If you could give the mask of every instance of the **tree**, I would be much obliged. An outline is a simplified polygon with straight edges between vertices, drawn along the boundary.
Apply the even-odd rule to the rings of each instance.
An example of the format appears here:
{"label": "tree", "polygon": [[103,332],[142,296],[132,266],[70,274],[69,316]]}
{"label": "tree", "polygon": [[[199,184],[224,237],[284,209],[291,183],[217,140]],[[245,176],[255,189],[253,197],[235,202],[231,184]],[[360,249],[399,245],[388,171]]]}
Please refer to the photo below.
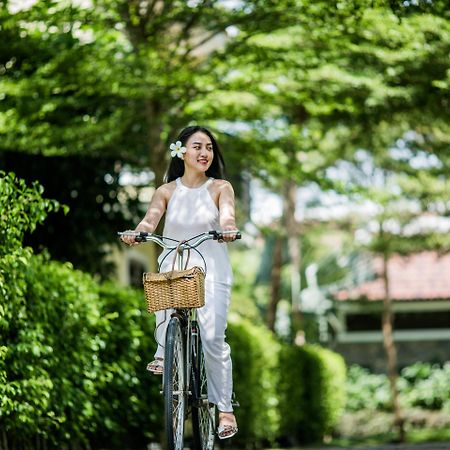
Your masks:
{"label": "tree", "polygon": [[[448,50],[448,22],[439,15],[441,4],[437,4],[434,10],[423,4],[407,9],[391,4],[397,15],[384,3],[362,5],[349,2],[336,15],[331,17],[318,6],[319,15],[308,16],[309,22],[299,19],[297,24],[270,34],[261,33],[248,37],[247,42],[253,49],[237,56],[235,60],[241,62],[240,76],[235,74],[230,85],[237,88],[251,76],[254,95],[259,96],[269,115],[253,123],[251,130],[241,133],[248,149],[254,149],[253,173],[263,178],[272,189],[282,192],[280,180],[304,186],[313,182],[325,189],[332,188],[345,194],[350,192],[338,177],[332,181],[328,175],[339,160],[353,159],[358,147],[369,148],[375,158],[405,132],[422,129],[430,151],[437,151],[447,141],[448,131],[441,118],[447,101],[442,94],[448,83],[446,54]],[[299,254],[294,244],[290,246],[294,266],[298,266]],[[294,211],[291,201],[285,211],[291,225]]]}
{"label": "tree", "polygon": [[[216,72],[221,49],[229,46],[229,27],[245,24],[248,33],[279,28],[296,20],[292,13],[302,9],[292,1],[274,2],[244,1],[231,8],[220,1],[168,2],[153,1],[148,3],[120,0],[98,0],[87,6],[73,2],[48,1],[36,2],[28,9],[15,9],[6,1],[1,2],[0,55],[3,73],[0,89],[5,93],[0,100],[0,151],[31,153],[46,157],[103,158],[138,167],[150,166],[154,174],[153,184],[161,185],[168,157],[167,147],[178,129],[197,118],[193,103],[207,93],[215,91],[220,81],[220,73]],[[67,185],[68,192],[76,191],[81,179],[58,172],[54,175],[56,184]],[[90,224],[88,234],[97,236],[105,234],[96,221]],[[84,246],[84,259],[94,261],[98,255],[88,251],[93,246]],[[95,215],[100,205],[94,204],[86,215]],[[121,206],[114,198],[109,203],[113,210]],[[65,255],[69,259],[79,260],[82,255]],[[111,222],[117,230],[123,220]],[[103,169],[105,178],[112,171]],[[211,119],[203,114],[201,120]],[[39,243],[50,246],[45,240]],[[36,178],[44,178],[38,172]]]}
{"label": "tree", "polygon": [[107,155],[140,167],[149,164],[155,175],[154,184],[161,183],[167,158],[166,146],[173,138],[174,130],[191,121],[210,122],[227,145],[227,159],[234,168],[233,177],[243,169],[279,191],[281,180],[289,179],[298,184],[317,183],[323,188],[340,188],[339,183],[330,183],[326,172],[337,160],[351,158],[357,146],[372,148],[368,139],[391,142],[405,131],[418,128],[426,139],[438,139],[444,149],[448,129],[443,114],[447,100],[444,95],[447,87],[448,22],[443,18],[444,2],[421,2],[407,7],[400,2],[353,2],[241,1],[230,7],[222,1],[159,2],[142,3],[122,0],[98,0],[85,8],[78,3],[45,1],[36,3],[30,10],[15,12],[6,7],[0,11],[2,23],[0,57],[5,69],[1,89],[6,93],[0,103],[0,149],[45,154]]}
{"label": "tree", "polygon": [[[420,224],[420,219],[426,214],[433,214],[438,221],[440,214],[449,214],[445,199],[449,188],[448,180],[436,172],[434,159],[423,160],[420,168],[416,164],[418,154],[424,156],[421,150],[413,150],[401,140],[398,144],[403,142],[401,152],[394,144],[385,150],[377,149],[373,157],[363,151],[358,152],[354,165],[347,167],[347,182],[358,186],[360,199],[372,202],[378,211],[370,219],[366,219],[364,227],[372,229],[371,238],[365,247],[383,260],[382,278],[384,283],[384,295],[381,325],[391,391],[392,403],[399,440],[405,441],[404,421],[397,383],[398,374],[396,345],[393,337],[394,319],[390,289],[389,259],[396,253],[405,255],[429,249],[445,252],[450,250],[450,239],[437,228],[423,228]],[[427,178],[427,182],[418,186],[416,180]],[[439,208],[441,213],[436,213]]]}
{"label": "tree", "polygon": [[293,21],[293,13],[302,9],[292,0],[277,2],[244,1],[231,8],[219,1],[182,1],[141,3],[137,1],[113,0],[96,0],[92,5],[84,7],[72,2],[45,1],[36,3],[28,10],[12,11],[10,7],[2,8],[2,41],[14,44],[2,46],[0,53],[5,69],[3,85],[6,95],[2,103],[2,117],[9,120],[2,130],[2,149],[47,154],[100,154],[105,151],[111,156],[119,156],[138,165],[149,164],[155,174],[155,184],[161,184],[167,159],[166,145],[173,137],[173,132],[196,117],[188,107],[195,99],[217,89],[217,76],[213,77],[219,49],[228,47],[227,28],[245,23],[248,31],[277,29]]}

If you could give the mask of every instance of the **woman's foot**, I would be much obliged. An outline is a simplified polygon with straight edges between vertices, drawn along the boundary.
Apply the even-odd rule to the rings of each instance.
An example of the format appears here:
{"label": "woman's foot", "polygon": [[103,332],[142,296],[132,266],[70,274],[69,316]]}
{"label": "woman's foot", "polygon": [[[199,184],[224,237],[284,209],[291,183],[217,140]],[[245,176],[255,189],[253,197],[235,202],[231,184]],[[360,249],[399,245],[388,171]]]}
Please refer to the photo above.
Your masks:
{"label": "woman's foot", "polygon": [[236,434],[238,430],[236,419],[233,412],[219,412],[219,426],[217,431],[219,439],[225,439],[230,438]]}
{"label": "woman's foot", "polygon": [[153,361],[147,364],[147,370],[154,374],[158,375],[162,375],[164,367],[163,362],[163,358],[158,358],[158,357]]}

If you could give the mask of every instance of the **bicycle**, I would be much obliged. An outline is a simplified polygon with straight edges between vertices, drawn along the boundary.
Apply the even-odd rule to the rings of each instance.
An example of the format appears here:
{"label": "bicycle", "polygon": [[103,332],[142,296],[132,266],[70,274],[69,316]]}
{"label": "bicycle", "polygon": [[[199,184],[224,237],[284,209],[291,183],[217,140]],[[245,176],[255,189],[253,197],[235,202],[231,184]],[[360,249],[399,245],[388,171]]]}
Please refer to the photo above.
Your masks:
{"label": "bicycle", "polygon": [[[184,441],[184,427],[186,418],[191,412],[194,445],[197,450],[213,450],[214,446],[216,422],[216,406],[208,402],[207,378],[199,326],[197,320],[197,308],[192,308],[176,309],[171,315],[166,334],[163,379],[163,384],[165,427],[168,450],[182,450]],[[166,237],[144,232],[131,232],[117,233],[121,236],[134,236],[136,242],[155,242],[165,250],[178,251],[177,260],[179,269],[183,269],[183,253],[189,249],[195,249],[202,243],[210,239],[221,240],[226,233],[235,233],[238,240],[241,236],[238,231],[225,232],[213,230],[193,237],[181,243],[177,241]],[[169,245],[163,239],[172,241],[177,244]]]}

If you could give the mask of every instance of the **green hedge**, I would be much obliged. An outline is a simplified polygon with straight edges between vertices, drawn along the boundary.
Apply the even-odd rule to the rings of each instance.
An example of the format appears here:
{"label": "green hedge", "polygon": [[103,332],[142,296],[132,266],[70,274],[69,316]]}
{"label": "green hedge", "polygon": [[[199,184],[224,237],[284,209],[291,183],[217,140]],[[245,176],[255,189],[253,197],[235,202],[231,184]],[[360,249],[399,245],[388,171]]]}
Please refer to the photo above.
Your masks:
{"label": "green hedge", "polygon": [[[2,350],[0,354],[1,398],[0,428],[6,431],[11,448],[33,448],[37,437],[47,442],[48,449],[80,448],[88,444],[93,448],[123,449],[128,448],[144,448],[150,440],[160,441],[158,434],[162,428],[162,400],[159,391],[159,378],[149,376],[144,367],[154,352],[154,318],[145,312],[142,293],[108,284],[99,286],[87,275],[73,269],[70,265],[49,261],[46,257],[29,254],[16,269],[11,265],[6,272],[10,275],[16,270],[23,283],[16,301],[8,303],[1,330]],[[289,435],[294,431],[296,439],[317,440],[332,427],[340,402],[340,362],[331,352],[315,347],[293,348],[280,346],[266,329],[243,319],[231,318],[227,335],[232,351],[236,397],[241,406],[235,410],[241,431],[234,439],[235,445],[258,446],[273,442],[279,437],[280,417],[283,432]]]}
{"label": "green hedge", "polygon": [[346,367],[342,357],[331,351],[315,345],[305,345],[301,347],[293,346],[285,346],[281,349],[280,356],[279,406],[281,418],[280,429],[282,436],[290,443],[304,443],[321,441],[325,435],[331,433],[345,405],[345,387]]}
{"label": "green hedge", "polygon": [[143,302],[142,293],[109,285],[99,286],[87,275],[72,269],[70,265],[49,261],[43,256],[32,256],[28,259],[24,277],[24,294],[20,301],[7,303],[8,319],[1,331],[3,346],[1,370],[3,384],[0,388],[1,407],[0,428],[6,429],[11,448],[32,448],[37,435],[55,448],[63,448],[70,443],[71,448],[87,444],[107,445],[107,448],[143,448],[149,439],[158,440],[157,432],[161,429],[161,400],[159,392],[159,381],[145,370],[146,360],[151,359],[154,351],[153,336],[154,320],[142,310]]}
{"label": "green hedge", "polygon": [[149,441],[160,441],[160,433],[163,427],[163,404],[160,389],[161,378],[151,375],[146,369],[147,363],[152,360],[156,347],[154,337],[155,317],[146,312],[143,292],[119,287],[111,283],[101,285],[99,292],[102,316],[108,319],[107,326],[103,329],[104,335],[102,339],[106,345],[101,348],[99,357],[103,364],[101,389],[99,391],[99,406],[102,411],[95,436],[91,436],[91,444],[98,442],[106,448],[146,448]]}
{"label": "green hedge", "polygon": [[12,174],[0,173],[0,368],[0,449],[5,444],[17,450],[41,447],[62,449],[106,446],[111,449],[143,448],[150,439],[156,440],[161,426],[161,397],[159,393],[159,379],[150,376],[145,369],[146,361],[152,357],[154,349],[153,337],[154,319],[144,312],[143,293],[116,287],[111,284],[100,286],[88,275],[74,270],[71,265],[50,261],[46,255],[34,255],[31,249],[21,247],[24,234],[33,230],[36,224],[43,221],[48,211],[59,207],[57,203],[42,199],[42,189],[38,185],[28,186]]}
{"label": "green hedge", "polygon": [[272,335],[265,327],[256,325],[247,320],[231,316],[227,334],[227,340],[231,346],[233,366],[233,377],[236,399],[241,405],[235,410],[239,428],[239,432],[233,440],[235,444],[247,447],[273,443],[278,434],[279,418],[277,390],[279,345],[275,340]]}

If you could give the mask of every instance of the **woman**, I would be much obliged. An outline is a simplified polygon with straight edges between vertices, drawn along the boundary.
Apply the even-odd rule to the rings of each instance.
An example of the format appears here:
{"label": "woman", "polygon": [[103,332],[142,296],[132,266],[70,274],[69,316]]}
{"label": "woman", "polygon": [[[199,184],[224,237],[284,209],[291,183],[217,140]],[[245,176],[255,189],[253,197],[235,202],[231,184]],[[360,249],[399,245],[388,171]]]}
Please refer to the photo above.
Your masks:
{"label": "woman", "polygon": [[[170,145],[172,159],[166,175],[166,183],[159,187],[155,192],[145,216],[134,231],[154,232],[161,218],[165,214],[164,235],[180,241],[213,229],[232,232],[224,235],[224,242],[233,241],[236,237],[234,194],[231,184],[223,179],[224,161],[217,143],[211,132],[205,128],[198,126],[190,126],[181,131],[175,144]],[[232,365],[229,346],[225,341],[225,331],[227,323],[227,314],[231,296],[232,274],[231,267],[226,247],[210,240],[203,243],[198,247],[205,261],[195,252],[191,252],[189,267],[197,265],[203,267],[206,261],[205,298],[205,306],[198,310],[198,319],[203,345],[208,382],[208,391],[209,401],[217,405],[219,412],[218,435],[220,439],[231,438],[238,430],[231,402],[232,390]],[[155,360],[147,365],[147,369],[155,374],[162,374],[164,350],[161,344],[164,340],[169,318],[165,311],[158,311],[156,315],[158,348],[155,354]],[[169,271],[171,267],[171,257],[165,258],[165,251],[159,258],[161,272]],[[122,237],[123,241],[130,245],[135,245],[133,237]]]}

